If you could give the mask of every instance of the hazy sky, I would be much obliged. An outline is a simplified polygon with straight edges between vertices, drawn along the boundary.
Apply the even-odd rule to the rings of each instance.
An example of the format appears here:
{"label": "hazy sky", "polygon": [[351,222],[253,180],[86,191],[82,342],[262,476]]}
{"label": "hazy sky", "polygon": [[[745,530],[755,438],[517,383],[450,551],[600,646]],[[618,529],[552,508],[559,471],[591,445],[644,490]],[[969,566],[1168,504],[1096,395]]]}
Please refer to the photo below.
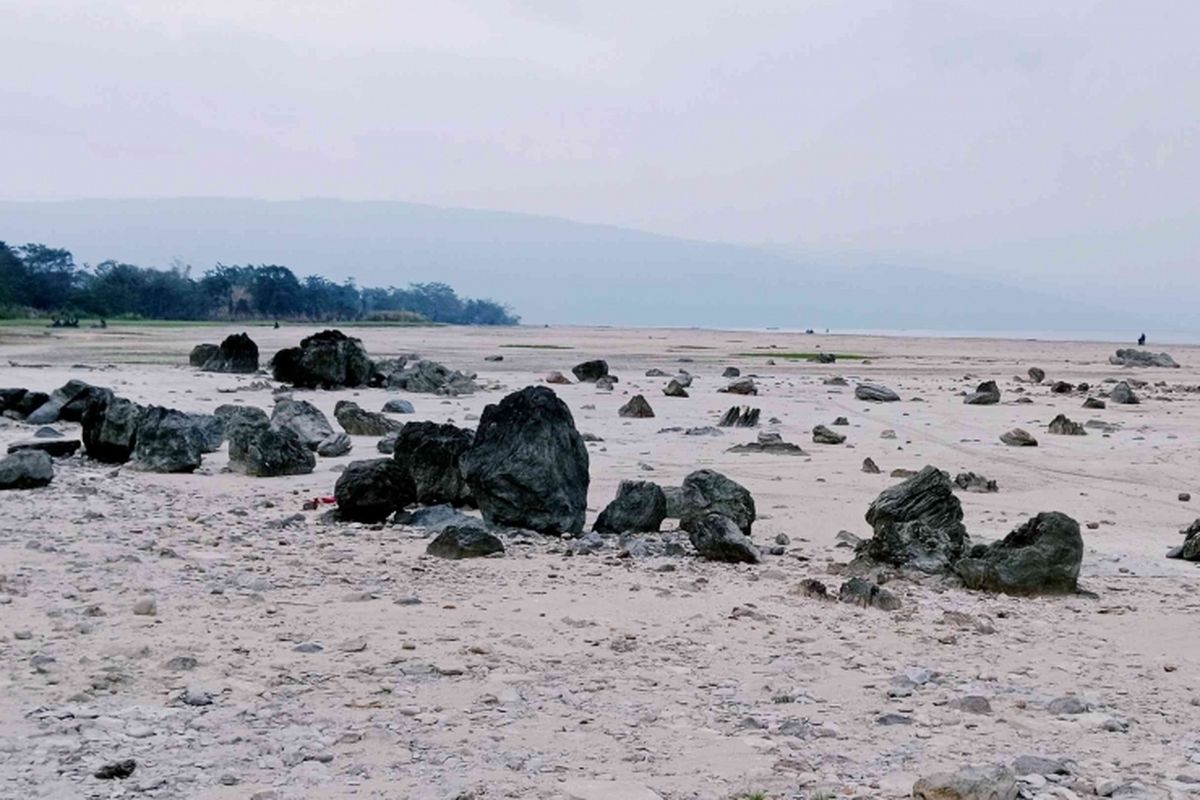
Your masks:
{"label": "hazy sky", "polygon": [[1193,0],[847,1],[431,0],[0,0],[0,198],[14,199],[207,195],[387,199],[542,213],[705,239],[779,244],[812,252],[897,254],[944,268],[1050,281],[1149,279],[1188,286],[1200,265],[1200,4]]}

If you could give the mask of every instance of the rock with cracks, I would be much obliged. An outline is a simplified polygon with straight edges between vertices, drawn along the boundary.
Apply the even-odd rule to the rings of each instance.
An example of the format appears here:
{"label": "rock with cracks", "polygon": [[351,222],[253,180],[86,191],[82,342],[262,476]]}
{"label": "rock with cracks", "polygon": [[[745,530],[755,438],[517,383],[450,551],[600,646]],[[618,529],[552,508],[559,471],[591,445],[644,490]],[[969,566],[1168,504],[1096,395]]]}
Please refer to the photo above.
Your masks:
{"label": "rock with cracks", "polygon": [[1083,542],[1078,523],[1070,517],[1059,512],[1040,513],[1001,540],[988,545],[980,544],[972,547],[967,556],[955,563],[954,570],[968,588],[1017,595],[1056,594],[1076,592],[1083,550]]}
{"label": "rock with cracks", "polygon": [[37,488],[48,485],[52,481],[54,474],[52,459],[47,453],[35,450],[23,450],[0,458],[0,490],[21,490]]}
{"label": "rock with cracks", "polygon": [[309,450],[315,450],[321,443],[334,433],[332,426],[323,412],[307,401],[290,399],[282,399],[277,402],[271,414],[271,425],[276,428],[290,430]]}
{"label": "rock with cracks", "polygon": [[580,382],[595,382],[609,374],[609,367],[606,361],[598,359],[583,362],[573,367],[572,372]]}
{"label": "rock with cracks", "polygon": [[229,446],[229,466],[232,471],[258,477],[270,477],[311,473],[315,467],[316,459],[312,451],[292,429],[267,426],[241,425],[227,431]]}
{"label": "rock with cracks", "polygon": [[505,549],[501,540],[483,526],[477,524],[449,525],[444,527],[428,545],[426,551],[427,555],[448,559],[460,559],[484,557],[499,553],[503,553]]}
{"label": "rock with cracks", "polygon": [[693,521],[689,529],[689,540],[698,553],[705,559],[720,562],[757,564],[761,562],[761,553],[748,536],[744,534],[733,520],[719,513],[709,513]]}
{"label": "rock with cracks", "polygon": [[397,436],[393,451],[394,459],[414,487],[414,501],[425,505],[448,504],[454,506],[474,505],[471,491],[462,470],[462,458],[474,443],[474,432],[449,424],[440,424],[428,421],[407,423]]}
{"label": "rock with cracks", "polygon": [[389,457],[356,461],[349,464],[336,481],[334,493],[338,506],[338,514],[344,519],[367,523],[380,522],[413,500],[412,485],[399,465]]}
{"label": "rock with cracks", "polygon": [[878,384],[866,383],[861,383],[856,386],[855,391],[855,398],[861,401],[874,402],[895,402],[901,399],[894,391],[887,387]]}
{"label": "rock with cracks", "polygon": [[[259,367],[259,352],[256,343],[245,333],[228,335],[200,366],[202,371],[243,374],[255,373]],[[197,354],[193,349],[193,357]]]}
{"label": "rock with cracks", "polygon": [[856,548],[857,554],[875,562],[914,569],[930,574],[946,572],[965,552],[970,541],[963,523],[962,508],[947,474],[931,466],[927,466],[910,479],[884,490],[872,503],[866,514],[866,521],[873,527],[874,535]]}
{"label": "rock with cracks", "polygon": [[347,336],[338,330],[326,330],[307,337],[296,347],[280,350],[274,357],[272,365],[274,378],[279,381],[289,383],[301,388],[318,388],[329,389],[367,385],[373,373],[372,363],[359,339]]}
{"label": "rock with cracks", "polygon": [[335,404],[334,415],[338,422],[347,433],[353,436],[370,436],[381,437],[391,432],[398,431],[404,427],[404,423],[394,420],[379,412],[366,411],[351,400],[340,400]]}
{"label": "rock with cracks", "polygon": [[744,533],[749,535],[756,516],[756,509],[752,495],[744,486],[713,470],[703,469],[689,474],[684,480],[681,487],[679,516],[680,527],[689,532],[699,524],[700,520],[715,512],[728,518]]}
{"label": "rock with cracks", "polygon": [[500,403],[488,405],[482,413],[473,446],[462,457],[463,473],[485,520],[492,524],[528,529],[550,534],[577,533],[583,529],[587,504],[589,456],[568,407],[546,386],[530,386],[506,396]]}

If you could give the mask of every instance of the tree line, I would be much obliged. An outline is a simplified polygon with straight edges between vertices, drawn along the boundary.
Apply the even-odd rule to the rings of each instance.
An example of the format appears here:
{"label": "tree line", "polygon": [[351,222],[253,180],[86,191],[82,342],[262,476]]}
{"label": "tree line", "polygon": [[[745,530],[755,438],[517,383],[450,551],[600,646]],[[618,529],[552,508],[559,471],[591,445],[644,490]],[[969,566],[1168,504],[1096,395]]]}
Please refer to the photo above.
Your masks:
{"label": "tree line", "polygon": [[520,318],[504,305],[491,300],[462,298],[446,283],[414,283],[405,288],[359,288],[352,279],[339,284],[316,274],[299,279],[288,267],[275,265],[215,266],[196,279],[188,266],[177,265],[167,269],[148,268],[109,260],[94,266],[76,264],[70,251],[35,243],[12,247],[0,241],[0,317],[58,314],[95,317],[194,320],[221,319],[274,319],[320,321],[370,320],[424,321],[453,324],[515,325]]}

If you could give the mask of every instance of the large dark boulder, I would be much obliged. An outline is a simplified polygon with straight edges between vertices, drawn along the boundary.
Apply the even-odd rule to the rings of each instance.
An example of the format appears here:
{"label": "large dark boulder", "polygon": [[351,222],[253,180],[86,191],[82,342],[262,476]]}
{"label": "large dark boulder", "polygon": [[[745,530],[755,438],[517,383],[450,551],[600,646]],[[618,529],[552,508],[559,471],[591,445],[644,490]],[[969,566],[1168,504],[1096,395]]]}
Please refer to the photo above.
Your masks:
{"label": "large dark boulder", "polygon": [[565,403],[548,387],[530,386],[509,395],[496,404],[490,404],[483,411],[473,446],[462,456],[462,470],[485,520],[492,524],[530,529],[551,534],[577,533],[582,530],[586,515],[589,459],[585,444]]}
{"label": "large dark boulder", "polygon": [[406,363],[404,367],[387,375],[385,381],[386,388],[403,390],[418,393],[426,393],[447,396],[456,396],[475,393],[479,389],[473,375],[454,370],[434,361],[421,359]]}
{"label": "large dark boulder", "polygon": [[1195,562],[1200,562],[1200,518],[1181,532],[1185,538],[1183,544],[1167,555],[1170,557]]}
{"label": "large dark boulder", "polygon": [[251,424],[238,424],[226,429],[229,445],[229,466],[232,471],[258,477],[270,477],[311,473],[317,461],[312,451],[291,429]]}
{"label": "large dark boulder", "polygon": [[232,404],[223,404],[214,410],[213,415],[222,421],[224,434],[228,438],[236,430],[243,427],[256,428],[265,428],[270,424],[270,420],[265,411],[257,407]]}
{"label": "large dark boulder", "polygon": [[474,442],[474,432],[449,424],[440,424],[428,421],[407,423],[397,436],[393,452],[394,459],[413,486],[415,501],[426,505],[447,504],[454,506],[473,505],[472,494],[462,470],[462,458]]}
{"label": "large dark boulder", "polygon": [[858,400],[872,402],[895,402],[900,400],[899,396],[890,388],[877,384],[867,383],[857,384],[855,391],[855,396]]}
{"label": "large dark boulder", "polygon": [[[54,423],[60,419],[64,408],[89,390],[100,391],[96,388],[80,380],[72,379],[49,395],[45,402],[26,415],[25,422],[42,425]],[[71,415],[75,418],[68,421],[79,421],[87,401],[73,406],[77,411]]]}
{"label": "large dark boulder", "polygon": [[337,330],[326,330],[303,339],[298,347],[281,350],[275,356],[272,363],[274,379],[303,388],[322,388],[327,389],[362,386],[367,384],[373,373],[372,364],[360,340],[346,335]]}
{"label": "large dark boulder", "polygon": [[975,391],[966,395],[963,402],[970,405],[988,405],[999,404],[1001,397],[1001,392],[995,381],[986,381],[979,384]]}
{"label": "large dark boulder", "polygon": [[954,487],[946,473],[927,465],[916,475],[901,483],[885,490],[871,503],[865,518],[874,530],[874,536],[858,545],[855,552],[869,560],[899,567],[908,567],[927,573],[943,573],[965,553],[970,541],[964,526],[961,503],[954,493]]}
{"label": "large dark boulder", "polygon": [[334,415],[338,422],[348,434],[356,436],[383,436],[391,432],[397,431],[404,427],[404,423],[392,419],[379,412],[373,412],[365,410],[352,401],[346,400],[339,400],[335,406]]}
{"label": "large dark boulder", "polygon": [[52,457],[68,457],[74,454],[80,447],[82,442],[78,439],[56,438],[35,438],[27,440],[18,441],[8,445],[7,450],[8,454],[24,451],[34,450],[43,452]]}
{"label": "large dark boulder", "polygon": [[190,473],[200,466],[204,447],[204,436],[190,415],[180,411],[151,405],[142,415],[137,428],[136,439],[132,457],[132,467],[143,471],[169,473]]}
{"label": "large dark boulder", "polygon": [[0,392],[0,412],[9,417],[23,419],[49,399],[49,395],[43,392],[30,391],[23,388],[2,388]]}
{"label": "large dark boulder", "polygon": [[105,463],[125,463],[131,458],[135,447],[138,429],[144,409],[128,399],[117,397],[110,393],[92,399],[84,412],[81,420],[83,445],[89,457]]}
{"label": "large dark boulder", "polygon": [[316,450],[320,443],[332,435],[334,431],[327,417],[312,404],[305,400],[283,399],[277,402],[271,414],[271,423],[273,427],[291,430],[310,450]]}
{"label": "large dark boulder", "polygon": [[695,520],[689,531],[689,540],[700,555],[709,560],[725,562],[758,564],[761,560],[761,554],[749,537],[742,532],[734,521],[720,513],[710,513]]}
{"label": "large dark boulder", "polygon": [[647,481],[631,481],[625,480],[620,483],[615,499],[609,503],[597,518],[593,526],[594,531],[602,533],[657,532],[667,514],[667,502],[663,490],[655,483]]}
{"label": "large dark boulder", "polygon": [[583,362],[573,367],[572,372],[578,381],[585,382],[595,382],[609,374],[609,367],[606,361],[598,359]]}
{"label": "large dark boulder", "polygon": [[1053,594],[1068,593],[1076,591],[1083,551],[1083,541],[1078,523],[1070,517],[1059,512],[1040,513],[1006,536],[1003,540],[986,545],[980,544],[971,548],[968,555],[954,564],[954,570],[968,588],[1018,595]]}
{"label": "large dark boulder", "polygon": [[[256,343],[245,333],[227,336],[200,366],[203,371],[246,374],[256,372],[259,367],[259,352]],[[196,356],[196,348],[191,355]],[[209,347],[203,344],[198,347]]]}
{"label": "large dark boulder", "polygon": [[720,514],[730,519],[744,533],[749,535],[756,516],[755,504],[750,492],[744,486],[711,469],[701,469],[686,476],[681,487],[679,517],[681,528],[690,532],[707,516],[714,513]]}
{"label": "large dark boulder", "polygon": [[413,500],[412,486],[404,472],[391,458],[381,458],[351,462],[336,481],[335,492],[339,516],[349,520],[371,523],[381,521]]}
{"label": "large dark boulder", "polygon": [[53,478],[53,466],[51,458],[47,453],[35,450],[22,450],[0,459],[0,490],[30,489],[48,485]]}
{"label": "large dark boulder", "polygon": [[202,453],[210,453],[218,451],[225,439],[225,422],[214,414],[194,413],[189,413],[188,416],[201,438]]}
{"label": "large dark boulder", "polygon": [[445,526],[429,544],[425,552],[429,555],[449,559],[460,559],[482,557],[504,552],[504,547],[501,540],[476,521],[475,523]]}

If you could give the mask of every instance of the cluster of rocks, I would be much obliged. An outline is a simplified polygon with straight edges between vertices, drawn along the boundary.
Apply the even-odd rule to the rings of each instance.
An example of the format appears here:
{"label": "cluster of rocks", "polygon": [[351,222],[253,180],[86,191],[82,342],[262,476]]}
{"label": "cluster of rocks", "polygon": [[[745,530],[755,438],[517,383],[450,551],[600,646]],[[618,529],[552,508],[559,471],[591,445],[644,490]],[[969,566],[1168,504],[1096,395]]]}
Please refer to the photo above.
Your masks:
{"label": "cluster of rocks", "polygon": [[1185,538],[1182,544],[1170,550],[1167,555],[1168,558],[1179,559],[1194,562],[1200,562],[1200,518],[1180,532]]}
{"label": "cluster of rocks", "polygon": [[411,360],[400,358],[376,363],[372,379],[373,383],[392,389],[445,396],[458,396],[472,394],[480,390],[474,375],[453,370],[435,361],[423,359]]}
{"label": "cluster of rocks", "polygon": [[808,454],[798,445],[784,441],[780,433],[760,431],[755,442],[739,444],[728,448],[727,452],[738,453],[759,453],[783,455],[797,455],[802,456]]}
{"label": "cluster of rocks", "polygon": [[374,373],[373,365],[360,339],[347,336],[339,330],[326,330],[303,338],[297,347],[285,348],[277,352],[272,359],[272,372],[275,379],[302,388],[317,389],[329,389],[364,386],[369,383]]}
{"label": "cluster of rocks", "polygon": [[189,356],[189,364],[204,371],[225,373],[248,374],[257,372],[259,368],[259,352],[256,344],[245,332],[228,336],[219,345],[207,344],[195,345]]}
{"label": "cluster of rocks", "polygon": [[963,522],[962,508],[947,474],[929,465],[913,477],[880,493],[865,515],[875,534],[857,546],[858,566],[880,564],[930,575],[954,576],[968,588],[1019,595],[1064,593],[1076,591],[1084,544],[1077,521],[1057,511],[1039,514],[996,543],[972,545]]}
{"label": "cluster of rocks", "polygon": [[1179,368],[1179,364],[1167,353],[1155,353],[1131,349],[1118,349],[1109,359],[1110,364],[1119,366],[1140,367]]}
{"label": "cluster of rocks", "polygon": [[726,411],[718,421],[718,427],[739,427],[746,428],[758,426],[761,413],[760,409],[747,406],[733,406]]}

